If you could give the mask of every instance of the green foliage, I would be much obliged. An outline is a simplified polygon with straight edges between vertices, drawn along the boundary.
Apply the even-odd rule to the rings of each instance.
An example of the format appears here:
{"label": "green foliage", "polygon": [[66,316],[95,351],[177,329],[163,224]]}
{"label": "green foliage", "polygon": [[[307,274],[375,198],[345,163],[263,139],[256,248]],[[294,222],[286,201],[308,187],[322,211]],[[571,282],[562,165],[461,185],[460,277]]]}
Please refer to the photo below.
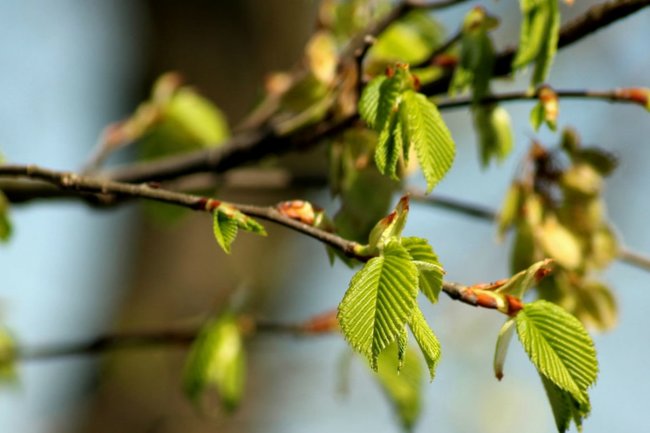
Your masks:
{"label": "green foliage", "polygon": [[480,158],[482,166],[486,167],[493,158],[500,163],[510,154],[513,148],[513,137],[510,117],[507,111],[501,107],[493,104],[484,104],[473,107],[472,111],[474,123],[479,139]]}
{"label": "green foliage", "polygon": [[429,372],[431,382],[435,376],[435,371],[441,355],[441,348],[437,338],[427,323],[420,309],[416,307],[409,322],[409,326],[425,359]]}
{"label": "green foliage", "polygon": [[558,151],[549,151],[538,145],[533,146],[527,162],[533,169],[524,171],[524,176],[513,183],[506,197],[498,223],[500,235],[513,226],[516,232],[512,252],[512,272],[518,271],[545,257],[552,258],[556,264],[555,271],[552,276],[544,280],[538,287],[538,296],[558,304],[589,326],[602,330],[611,328],[616,322],[616,304],[610,288],[596,278],[595,274],[609,264],[618,255],[618,242],[613,230],[607,220],[602,196],[604,177],[612,172],[617,162],[609,153],[593,147],[581,147],[579,137],[570,131],[565,131]]}
{"label": "green foliage", "polygon": [[555,55],[559,38],[560,20],[560,14],[558,0],[519,0],[523,19],[521,27],[519,48],[513,61],[512,67],[516,70],[521,69],[534,62],[535,66],[531,80],[531,88],[535,87],[546,79]]}
{"label": "green foliage", "polygon": [[263,226],[253,219],[227,204],[221,203],[213,212],[213,231],[216,241],[227,254],[230,254],[232,242],[235,240],[239,229],[263,236],[266,236],[266,232]]}
{"label": "green foliage", "polygon": [[489,93],[489,86],[494,64],[494,48],[488,32],[498,25],[498,20],[491,16],[481,7],[475,7],[466,14],[462,27],[461,50],[460,61],[456,68],[450,87],[450,93],[462,92],[471,87],[474,100],[478,101]]}
{"label": "green foliage", "polygon": [[378,381],[387,397],[392,404],[404,428],[408,431],[412,430],[419,416],[421,408],[421,393],[423,374],[418,358],[414,351],[408,347],[405,351],[403,365],[398,365],[398,355],[399,349],[397,344],[391,344],[380,355],[378,361],[378,368],[375,374]]}
{"label": "green foliage", "polygon": [[557,126],[557,120],[559,109],[558,97],[554,90],[547,86],[542,86],[538,89],[537,94],[540,101],[532,108],[530,115],[530,121],[531,125],[536,132],[540,127],[544,122],[552,131],[555,131]]}
{"label": "green foliage", "polygon": [[[426,360],[432,379],[440,353],[440,346],[435,336],[426,323],[416,302],[418,290],[422,290],[434,303],[441,288],[443,271],[432,249],[425,240],[417,238],[400,238],[408,213],[408,196],[404,196],[400,201],[393,212],[378,222],[369,237],[369,244],[363,248],[363,253],[377,255],[367,262],[361,270],[354,275],[339,307],[338,318],[343,334],[352,347],[367,358],[372,368],[376,370],[378,356],[390,343],[397,342],[398,349],[398,366],[407,344],[406,324],[410,327]],[[426,280],[425,286],[419,285]]]}
{"label": "green foliage", "polygon": [[426,240],[414,237],[408,237],[401,240],[402,246],[406,249],[417,268],[419,273],[419,289],[432,303],[436,303],[443,283],[444,270],[439,262],[436,254]]}
{"label": "green foliage", "polygon": [[493,363],[493,367],[495,376],[499,381],[504,377],[504,365],[509,345],[515,330],[515,319],[510,317],[504,324],[500,330],[497,339]]}
{"label": "green foliage", "polygon": [[379,135],[378,142],[375,152],[375,160],[377,167],[382,174],[398,179],[397,168],[400,160],[407,161],[410,148],[414,148],[427,183],[428,192],[442,179],[453,163],[455,152],[454,142],[435,105],[424,96],[414,91],[414,80],[406,65],[398,64],[391,74],[373,79],[364,89],[359,102],[359,114]]}
{"label": "green foliage", "polygon": [[391,343],[395,341],[409,319],[416,304],[417,286],[417,268],[411,261],[408,252],[395,240],[385,246],[381,255],[370,260],[352,279],[346,293],[339,306],[338,317],[342,332],[351,345],[368,359],[373,369],[377,370],[377,357]]}
{"label": "green foliage", "polygon": [[580,321],[557,305],[542,300],[525,305],[516,317],[517,332],[524,348],[533,363],[543,377],[559,430],[565,431],[568,417],[583,419],[589,412],[589,403],[588,388],[594,384],[598,373],[598,364],[593,343]]}
{"label": "green foliage", "polygon": [[16,369],[16,344],[14,339],[10,332],[5,328],[0,326],[0,384],[13,383],[17,380]]}
{"label": "green foliage", "polygon": [[4,242],[8,241],[11,235],[12,231],[12,227],[11,222],[8,215],[9,211],[9,203],[5,195],[4,195],[0,189],[0,242]]}
{"label": "green foliage", "polygon": [[214,388],[219,394],[223,407],[227,410],[234,410],[238,405],[244,391],[245,379],[245,353],[240,329],[235,316],[230,313],[224,313],[219,317],[210,321],[204,326],[189,352],[184,371],[184,390],[190,399],[197,401],[208,388]]}

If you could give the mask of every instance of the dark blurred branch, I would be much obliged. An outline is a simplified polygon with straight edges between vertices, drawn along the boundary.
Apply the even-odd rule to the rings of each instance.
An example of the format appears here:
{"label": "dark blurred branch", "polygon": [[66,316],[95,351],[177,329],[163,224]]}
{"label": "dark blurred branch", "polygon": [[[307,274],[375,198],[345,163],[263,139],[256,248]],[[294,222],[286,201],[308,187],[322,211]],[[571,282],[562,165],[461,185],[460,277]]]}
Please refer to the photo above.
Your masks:
{"label": "dark blurred branch", "polygon": [[[553,89],[553,91],[558,98],[567,98],[590,99],[602,100],[614,103],[630,103],[640,105],[646,109],[650,95],[650,90],[630,88],[621,88],[619,89],[605,91],[585,90],[557,90]],[[531,93],[523,91],[516,91],[489,96],[478,101],[479,104],[487,104],[525,100],[539,100],[539,92]],[[475,102],[472,97],[462,97],[442,100],[436,104],[440,110],[451,109],[470,106]]]}
{"label": "dark blurred branch", "polygon": [[[220,147],[167,158],[152,162],[135,164],[104,173],[115,180],[129,182],[141,182],[155,180],[166,180],[198,172],[212,172],[221,173],[234,167],[257,161],[266,156],[307,148],[316,144],[325,138],[333,136],[354,124],[357,118],[356,113],[337,119],[331,118],[317,124],[304,127],[287,135],[283,135],[267,127],[237,135]],[[559,47],[565,47],[602,28],[637,11],[650,4],[650,0],[621,0],[594,6],[581,16],[563,26],[560,32]],[[461,0],[454,1],[401,3],[383,18],[363,31],[353,39],[342,57],[341,63],[356,61],[355,53],[367,45],[367,36],[377,36],[393,22],[407,12],[415,8],[424,8],[433,9],[450,6],[462,2]],[[502,76],[511,74],[511,64],[516,50],[512,48],[504,51],[496,57],[494,76]],[[452,75],[451,71],[443,77],[422,87],[421,91],[427,95],[432,96],[446,92]]]}

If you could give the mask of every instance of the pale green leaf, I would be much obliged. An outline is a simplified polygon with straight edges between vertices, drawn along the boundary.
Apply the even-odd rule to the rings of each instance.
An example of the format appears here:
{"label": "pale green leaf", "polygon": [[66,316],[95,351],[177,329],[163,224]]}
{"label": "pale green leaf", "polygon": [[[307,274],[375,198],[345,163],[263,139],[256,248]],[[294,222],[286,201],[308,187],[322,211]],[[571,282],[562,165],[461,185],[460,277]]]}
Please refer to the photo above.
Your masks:
{"label": "pale green leaf", "polygon": [[520,69],[535,61],[535,67],[530,87],[534,87],[545,80],[547,76],[557,49],[557,45],[559,37],[560,16],[558,0],[519,0],[523,18],[520,35],[520,41],[518,50],[513,61],[513,69]]}
{"label": "pale green leaf", "polygon": [[405,351],[403,366],[398,373],[398,349],[397,344],[390,344],[379,357],[376,376],[386,396],[392,405],[404,428],[409,431],[413,428],[420,414],[422,396],[421,391],[423,380],[423,374],[420,362],[415,352],[409,348]]}
{"label": "pale green leaf", "polygon": [[13,336],[11,334],[6,328],[0,326],[0,385],[15,384],[17,379],[16,366],[16,343]]}
{"label": "pale green leaf", "polygon": [[541,279],[547,275],[550,271],[550,267],[552,260],[546,259],[532,264],[526,269],[521,271],[509,278],[507,282],[496,290],[496,293],[513,295],[518,298],[523,298],[524,294],[531,288],[537,285]]}
{"label": "pale green leaf", "polygon": [[338,309],[338,318],[343,335],[356,350],[368,358],[373,369],[377,369],[377,357],[390,343],[396,340],[402,331],[414,308],[417,294],[417,270],[408,253],[398,242],[390,242],[385,247],[381,255],[368,261],[360,271],[354,275]]}
{"label": "pale green leaf", "polygon": [[504,369],[505,360],[510,342],[514,333],[515,327],[515,319],[510,317],[504,324],[500,330],[498,336],[495,351],[493,362],[493,367],[495,375],[498,380],[502,379],[504,375],[503,371]]}
{"label": "pale green leaf", "polygon": [[455,145],[448,129],[438,111],[437,107],[423,95],[410,90],[403,92],[400,108],[400,118],[405,138],[409,145],[414,147],[423,173],[427,182],[427,191],[430,192],[433,188],[445,175],[452,165],[455,154]]}
{"label": "pale green leaf", "polygon": [[540,374],[554,417],[558,431],[563,433],[569,429],[571,420],[574,421],[579,431],[581,431],[583,420],[589,415],[591,408],[589,403],[582,403],[573,398],[571,394],[563,390],[555,385],[550,381]]}
{"label": "pale green leaf", "polygon": [[12,227],[11,222],[8,216],[9,202],[4,194],[0,190],[0,242],[6,242],[10,238],[12,231]]}
{"label": "pale green leaf", "polygon": [[380,132],[375,151],[375,163],[380,173],[389,177],[394,180],[399,180],[397,173],[397,167],[403,152],[404,145],[402,132],[402,126],[399,122],[395,113],[391,113],[390,117],[383,130]]}
{"label": "pale green leaf", "polygon": [[532,127],[537,132],[544,121],[545,117],[545,111],[543,106],[541,102],[538,102],[531,110],[529,117],[529,121]]}
{"label": "pale green leaf", "polygon": [[496,105],[479,105],[474,107],[472,111],[475,125],[479,141],[479,147],[481,163],[485,168],[493,159],[499,162],[503,161],[511,152],[513,147],[513,140],[511,123],[509,113],[504,109]]}
{"label": "pale green leaf", "polygon": [[408,350],[408,334],[405,327],[398,335],[396,340],[398,351],[397,355],[398,361],[397,371],[400,372],[404,364],[407,348]]}
{"label": "pale green leaf", "polygon": [[583,253],[578,239],[573,232],[560,223],[553,217],[547,217],[542,225],[535,228],[535,237],[538,242],[546,254],[567,269],[576,269],[581,265],[583,258]]}
{"label": "pale green leaf", "polygon": [[389,242],[393,239],[400,237],[407,220],[409,209],[409,196],[405,195],[400,199],[393,212],[380,220],[375,226],[369,235],[368,246],[372,251],[376,251],[380,250]]}
{"label": "pale green leaf", "polygon": [[205,325],[190,349],[184,371],[183,383],[185,391],[189,398],[196,401],[207,388],[214,388],[218,392],[222,403],[225,409],[232,410],[236,408],[243,394],[245,378],[245,356],[242,338],[236,319],[232,314],[227,313]]}
{"label": "pale green leaf", "polygon": [[431,382],[435,376],[435,370],[440,359],[441,353],[441,349],[439,341],[427,323],[420,309],[416,306],[413,310],[411,318],[409,322],[409,326],[421,350],[427,364]]}
{"label": "pale green leaf", "polygon": [[377,118],[377,114],[379,105],[380,93],[383,83],[388,79],[384,74],[371,80],[364,88],[358,103],[358,107],[360,116],[371,128],[376,130]]}
{"label": "pale green leaf", "polygon": [[571,395],[575,400],[584,405],[588,405],[589,399],[587,389],[594,384],[598,371],[598,365],[594,346],[590,337],[579,320],[555,304],[543,300],[539,300],[526,305],[516,316],[517,332],[525,350],[538,371],[554,384]]}
{"label": "pale green leaf", "polygon": [[498,236],[501,240],[507,231],[517,220],[519,216],[523,193],[522,186],[518,183],[513,183],[509,188],[503,201],[497,220],[497,230]]}
{"label": "pale green leaf", "polygon": [[419,271],[419,287],[422,292],[432,303],[436,303],[443,283],[444,270],[440,264],[437,256],[428,242],[424,239],[413,237],[401,238],[402,245],[408,252]]}
{"label": "pale green leaf", "polygon": [[213,212],[213,230],[215,238],[223,250],[229,255],[231,251],[231,245],[238,233],[238,223],[232,218],[227,217],[225,214],[217,210]]}

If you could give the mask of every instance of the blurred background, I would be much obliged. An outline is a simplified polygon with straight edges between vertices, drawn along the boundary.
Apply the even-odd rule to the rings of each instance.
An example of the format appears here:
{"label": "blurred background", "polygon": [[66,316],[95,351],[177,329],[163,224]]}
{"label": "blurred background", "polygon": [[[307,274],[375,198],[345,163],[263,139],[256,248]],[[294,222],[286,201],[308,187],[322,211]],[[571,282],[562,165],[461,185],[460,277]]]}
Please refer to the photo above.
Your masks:
{"label": "blurred background", "polygon": [[[0,2],[0,95],[0,149],[8,161],[75,170],[85,162],[105,124],[126,117],[148,94],[152,81],[164,71],[176,70],[224,111],[233,126],[261,99],[263,78],[270,72],[294,67],[314,26],[318,4],[313,0],[222,1],[120,0],[101,2],[27,0],[19,2]],[[339,263],[329,268],[323,245],[267,223],[269,238],[241,235],[228,257],[215,244],[206,215],[189,215],[171,226],[163,226],[143,217],[140,207],[130,205],[113,210],[96,210],[79,203],[42,202],[11,207],[14,235],[9,244],[0,246],[0,317],[25,347],[83,341],[108,332],[153,330],[200,322],[234,292],[245,290],[259,316],[280,321],[299,321],[336,307],[353,272]],[[0,432],[263,432],[400,431],[389,405],[361,361],[353,361],[347,393],[339,388],[339,366],[348,349],[340,336],[307,338],[261,335],[248,342],[248,382],[242,407],[230,417],[213,410],[202,414],[184,398],[180,387],[184,350],[156,349],[22,363],[18,385],[0,390]],[[556,428],[539,378],[518,344],[512,345],[503,382],[494,381],[491,364],[495,339],[504,318],[494,312],[474,309],[443,297],[437,306],[424,309],[444,348],[435,382],[426,386],[422,417],[415,431],[550,432]],[[650,273],[616,262],[604,276],[616,289],[620,311],[619,325],[610,333],[595,336],[600,362],[600,379],[592,392],[593,411],[585,426],[586,432],[647,431],[650,424],[645,412],[650,396],[650,348],[647,337]],[[610,216],[628,247],[650,253],[650,205],[643,192],[650,183],[650,117],[639,107],[587,101],[561,101],[560,127],[573,125],[588,144],[597,144],[618,154],[622,163],[607,185],[606,198]],[[648,44],[650,36],[650,12],[646,10],[559,52],[549,81],[556,88],[650,87]],[[406,233],[428,238],[438,252],[450,281],[490,281],[508,275],[508,241],[497,245],[494,225],[422,205],[413,205]],[[531,103],[504,104],[513,118],[516,152],[501,166],[480,170],[469,113],[460,110],[443,114],[459,147],[456,163],[436,192],[497,208],[532,137],[553,145],[557,137],[546,130],[535,135],[527,122]],[[224,199],[265,204],[296,198],[309,199],[333,211],[337,208],[326,189],[240,190],[222,190]],[[495,35],[498,47],[512,45],[518,38],[519,14],[512,2],[486,2],[487,9],[503,19]],[[454,31],[473,1],[438,14],[449,31]],[[306,167],[326,173],[323,152],[315,151]],[[562,7],[565,20],[589,7],[591,2],[578,2],[573,8]],[[526,88],[527,78],[521,77],[497,88]]]}

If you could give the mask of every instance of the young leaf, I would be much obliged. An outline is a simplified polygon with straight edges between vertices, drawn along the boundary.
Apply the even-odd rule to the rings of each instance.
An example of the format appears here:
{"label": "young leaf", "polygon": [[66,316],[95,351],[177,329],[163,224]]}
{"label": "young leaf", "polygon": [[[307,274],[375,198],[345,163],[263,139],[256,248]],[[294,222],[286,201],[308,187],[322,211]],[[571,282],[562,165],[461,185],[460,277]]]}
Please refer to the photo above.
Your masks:
{"label": "young leaf", "polygon": [[404,150],[404,144],[402,132],[403,127],[399,121],[395,113],[391,113],[388,121],[381,132],[380,132],[375,152],[375,163],[380,173],[394,180],[399,180],[397,173],[397,166]]}
{"label": "young leaf", "polygon": [[416,306],[413,310],[412,316],[409,322],[409,326],[423,354],[429,370],[430,375],[430,379],[432,382],[435,376],[435,371],[441,355],[441,348],[437,338],[427,323],[420,309]]}
{"label": "young leaf", "polygon": [[578,401],[569,393],[556,386],[549,380],[540,374],[541,379],[548,397],[557,427],[559,432],[563,433],[569,429],[570,421],[574,421],[579,431],[582,431],[582,421],[589,415],[591,408],[589,403],[582,403]]}
{"label": "young leaf", "polygon": [[359,112],[360,116],[373,130],[377,130],[377,114],[379,105],[380,95],[383,84],[388,79],[384,74],[371,80],[365,87],[359,100]]}
{"label": "young leaf", "polygon": [[229,255],[231,251],[231,245],[238,233],[238,223],[232,218],[225,216],[225,214],[217,210],[213,212],[213,230],[215,238],[223,250]]}
{"label": "young leaf", "polygon": [[230,252],[232,243],[236,237],[239,229],[263,236],[266,236],[266,232],[263,226],[256,221],[226,203],[221,203],[213,212],[213,232],[217,242],[228,255]]}
{"label": "young leaf", "polygon": [[196,401],[208,387],[214,387],[218,392],[225,409],[232,410],[236,408],[243,394],[245,378],[245,356],[242,338],[236,319],[232,314],[226,313],[217,319],[209,322],[202,330],[191,348],[186,362],[183,381],[185,391],[189,398]]}
{"label": "young leaf", "polygon": [[417,294],[417,270],[408,253],[398,242],[392,241],[385,246],[380,256],[370,259],[358,273],[354,275],[338,309],[338,319],[344,336],[356,350],[368,358],[373,369],[377,370],[377,357],[389,344],[397,339],[413,311]]}
{"label": "young leaf", "polygon": [[407,89],[402,95],[402,102],[399,108],[399,112],[405,144],[414,147],[423,173],[427,182],[427,192],[431,191],[436,184],[443,178],[452,165],[455,154],[455,144],[436,106],[423,95]]}
{"label": "young leaf", "polygon": [[0,242],[6,242],[11,235],[12,229],[11,223],[8,216],[9,203],[5,195],[0,190]]}
{"label": "young leaf", "polygon": [[474,107],[472,111],[475,125],[479,140],[479,146],[481,163],[485,168],[493,158],[498,162],[502,161],[511,153],[513,146],[513,140],[511,123],[509,113],[504,109],[496,105],[479,105]]}
{"label": "young leaf", "polygon": [[573,233],[553,217],[547,217],[542,225],[537,227],[535,233],[535,237],[547,255],[557,261],[557,263],[568,269],[576,269],[581,265],[583,258],[583,254],[578,240]]}
{"label": "young leaf", "polygon": [[436,303],[440,292],[442,288],[444,270],[440,264],[436,255],[432,248],[425,239],[413,237],[401,238],[402,245],[408,252],[419,271],[419,287],[422,292],[432,303]]}
{"label": "young leaf", "polygon": [[507,282],[496,290],[497,293],[513,295],[518,298],[522,298],[527,291],[538,284],[542,278],[546,277],[550,272],[550,265],[553,260],[547,259],[531,264],[527,269],[526,269],[509,278]]}
{"label": "young leaf", "polygon": [[13,383],[16,381],[16,369],[15,365],[16,351],[16,344],[13,337],[9,331],[3,327],[0,326],[0,384]]}
{"label": "young leaf", "polygon": [[421,391],[423,374],[420,362],[415,352],[408,347],[405,352],[403,366],[398,373],[398,349],[397,344],[391,344],[379,357],[376,376],[385,394],[393,406],[398,417],[406,430],[410,431],[419,417],[421,404]]}
{"label": "young leaf", "polygon": [[409,210],[409,196],[405,194],[399,201],[395,208],[395,210],[378,222],[370,233],[369,238],[368,245],[371,250],[380,250],[390,241],[394,238],[399,238],[405,226]]}
{"label": "young leaf", "polygon": [[516,317],[517,332],[525,350],[538,371],[551,382],[562,390],[570,394],[572,398],[581,404],[588,405],[589,400],[587,389],[595,382],[598,371],[598,365],[593,342],[581,323],[577,319],[555,304],[543,300],[539,300],[529,304],[526,304]]}
{"label": "young leaf", "polygon": [[497,379],[500,380],[504,377],[503,370],[509,345],[515,329],[515,318],[509,318],[504,324],[500,330],[498,335],[493,363],[494,372]]}
{"label": "young leaf", "polygon": [[522,197],[524,194],[523,188],[519,183],[515,182],[509,188],[502,204],[501,210],[499,213],[497,223],[497,231],[499,239],[502,240],[506,232],[518,218],[521,206]]}
{"label": "young leaf", "polygon": [[532,88],[545,80],[547,76],[557,49],[557,45],[559,37],[560,16],[558,0],[519,0],[523,18],[520,35],[520,44],[512,65],[515,70],[521,69],[532,62],[536,62],[531,83]]}

